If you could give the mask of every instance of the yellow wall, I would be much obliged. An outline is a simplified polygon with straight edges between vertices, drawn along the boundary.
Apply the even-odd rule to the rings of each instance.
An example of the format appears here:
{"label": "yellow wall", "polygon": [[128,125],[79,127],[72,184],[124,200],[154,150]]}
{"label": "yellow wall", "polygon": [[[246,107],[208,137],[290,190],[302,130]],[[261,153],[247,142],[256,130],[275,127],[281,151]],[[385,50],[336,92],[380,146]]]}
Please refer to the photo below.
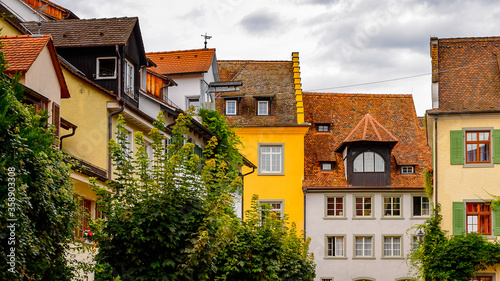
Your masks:
{"label": "yellow wall", "polygon": [[[258,143],[284,143],[284,175],[258,175],[258,167],[254,173],[244,177],[244,210],[249,210],[253,194],[257,194],[260,200],[284,200],[284,212],[289,215],[289,222],[295,222],[298,230],[303,230],[304,218],[304,210],[302,184],[304,169],[304,136],[309,127],[244,127],[236,129],[236,134],[240,136],[243,146],[241,153],[257,166],[259,166],[258,159]],[[243,173],[249,172],[248,168],[244,168]]]}
{"label": "yellow wall", "polygon": [[2,18],[0,18],[0,29],[1,27],[0,35],[3,36],[8,36],[21,35],[22,33],[20,32],[11,25],[6,21]]}
{"label": "yellow wall", "polygon": [[[113,98],[92,85],[69,72],[63,68],[63,73],[67,83],[71,97],[70,98],[61,100],[61,117],[74,124],[78,127],[74,136],[63,139],[63,151],[76,157],[84,160],[105,170],[107,170],[108,121],[107,101],[113,100]],[[61,130],[61,136],[70,133],[70,131]]]}
{"label": "yellow wall", "polygon": [[[438,202],[441,206],[441,214],[443,218],[441,225],[442,229],[447,231],[451,236],[453,224],[452,202],[462,202],[466,199],[470,200],[474,199],[484,200],[493,199],[492,195],[500,195],[500,165],[496,164],[490,167],[486,167],[476,168],[450,164],[450,130],[461,130],[465,128],[487,128],[500,129],[500,114],[495,114],[465,115],[439,115],[437,123],[437,148],[438,154],[434,158],[434,168],[437,172],[437,193],[434,187],[434,199],[436,195]],[[427,128],[431,146],[436,149],[434,125],[434,116],[429,116]],[[500,277],[500,264],[486,269],[483,273],[495,274],[497,281]]]}

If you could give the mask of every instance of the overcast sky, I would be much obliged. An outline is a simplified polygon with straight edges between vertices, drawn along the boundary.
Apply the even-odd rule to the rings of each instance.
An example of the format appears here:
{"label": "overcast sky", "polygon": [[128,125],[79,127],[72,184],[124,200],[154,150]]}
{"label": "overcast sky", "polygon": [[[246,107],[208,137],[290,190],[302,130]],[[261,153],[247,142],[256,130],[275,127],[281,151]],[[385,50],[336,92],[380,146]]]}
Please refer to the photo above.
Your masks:
{"label": "overcast sky", "polygon": [[[500,35],[500,4],[493,0],[467,1],[436,0],[432,1],[402,0],[246,0],[149,0],[145,1],[129,0],[51,0],[69,9],[81,18],[92,18],[138,16],[146,52],[197,49],[204,47],[202,34],[213,36],[208,42],[208,48],[216,48],[218,60],[291,60],[291,52],[299,52],[303,90],[342,93],[367,93],[412,94],[418,115],[422,116],[430,107],[431,71],[429,51],[429,39],[433,36],[441,38],[495,36]],[[374,83],[388,80],[391,82]],[[353,85],[372,83],[361,86]]]}

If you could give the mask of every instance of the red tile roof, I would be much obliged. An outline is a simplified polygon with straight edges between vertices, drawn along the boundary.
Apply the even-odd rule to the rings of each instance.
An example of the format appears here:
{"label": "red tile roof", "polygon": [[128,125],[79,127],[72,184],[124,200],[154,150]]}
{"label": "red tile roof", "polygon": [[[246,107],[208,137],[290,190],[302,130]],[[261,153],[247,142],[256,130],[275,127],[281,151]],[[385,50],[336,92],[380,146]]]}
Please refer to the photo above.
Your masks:
{"label": "red tile roof", "polygon": [[58,5],[51,1],[45,0],[21,0],[32,8],[38,11],[41,7],[41,13],[45,18],[50,19],[56,20],[73,19],[78,19],[78,17],[69,10],[59,5]]}
{"label": "red tile roof", "polygon": [[69,92],[64,78],[62,72],[60,64],[51,36],[48,35],[42,36],[20,35],[18,36],[10,36],[0,37],[0,43],[3,44],[2,51],[4,52],[6,60],[9,66],[6,72],[8,73],[23,72],[23,73],[29,70],[31,66],[38,57],[43,48],[47,46],[61,87],[61,97],[65,98],[69,97]]}
{"label": "red tile roof", "polygon": [[[391,188],[423,188],[423,171],[430,166],[430,150],[427,145],[425,133],[419,124],[411,95],[352,94],[320,93],[304,92],[305,121],[312,123],[330,124],[331,133],[317,132],[315,126],[311,127],[305,138],[305,165],[304,186],[311,188],[347,188],[348,184],[345,178],[342,154],[333,151],[342,144],[349,141],[380,141],[397,142],[392,150]],[[337,163],[332,173],[320,171],[320,161],[333,161]],[[415,175],[401,175],[397,165],[415,165]]]}
{"label": "red tile roof", "polygon": [[[238,116],[226,116],[228,121],[236,126],[297,126],[297,112],[295,98],[295,87],[292,61],[218,61],[219,76],[221,82],[236,81],[242,81],[243,85],[239,87],[239,91],[216,94],[216,109],[222,114],[224,114],[224,97],[239,96],[239,101]],[[256,98],[269,98],[271,103],[271,116],[256,116]]]}
{"label": "red tile roof", "polygon": [[439,108],[431,110],[428,113],[447,112],[471,112],[500,111],[500,37],[484,37],[482,38],[447,38],[443,39],[431,38],[431,53],[433,73],[433,82],[439,83]]}
{"label": "red tile roof", "polygon": [[[52,21],[42,22],[40,29],[42,34],[51,34],[56,47],[82,47],[97,46],[126,45],[135,27],[139,30],[137,17],[125,17],[123,18],[87,19],[78,19],[58,21]],[[35,22],[27,22],[22,24],[35,34],[38,33],[38,24]],[[142,44],[142,38],[139,38],[140,43]],[[139,48],[144,47],[139,45]]]}
{"label": "red tile roof", "polygon": [[195,50],[187,50],[164,52],[155,52],[146,54],[147,58],[153,61],[158,66],[149,68],[156,72],[165,75],[197,73],[201,73],[209,71],[210,68],[215,57],[215,49],[197,49]]}

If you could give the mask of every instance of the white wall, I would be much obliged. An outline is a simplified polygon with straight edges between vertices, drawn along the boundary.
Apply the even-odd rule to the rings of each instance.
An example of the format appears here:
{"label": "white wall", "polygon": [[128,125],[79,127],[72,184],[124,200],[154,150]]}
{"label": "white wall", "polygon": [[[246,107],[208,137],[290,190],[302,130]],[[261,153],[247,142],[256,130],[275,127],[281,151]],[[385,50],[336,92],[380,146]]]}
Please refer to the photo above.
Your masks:
{"label": "white wall", "polygon": [[[372,278],[379,281],[390,281],[408,276],[409,269],[404,258],[411,248],[412,234],[407,234],[407,230],[414,225],[424,223],[426,218],[418,218],[412,217],[412,195],[425,195],[417,191],[412,193],[404,193],[395,191],[394,195],[402,195],[402,218],[392,219],[382,218],[383,202],[383,195],[392,195],[389,191],[384,193],[368,192],[358,193],[365,195],[373,195],[373,202],[374,218],[366,219],[353,219],[354,205],[354,194],[339,191],[338,195],[345,195],[345,219],[325,219],[325,193],[312,193],[307,193],[306,230],[306,235],[311,237],[310,251],[314,253],[315,261],[317,265],[316,271],[317,275],[316,280],[327,277],[348,281],[361,277]],[[373,235],[374,257],[369,259],[360,259],[353,258],[354,252],[355,235]],[[326,251],[326,235],[337,235],[345,235],[345,258],[334,259],[325,257]],[[402,250],[404,254],[402,258],[383,258],[383,236],[400,235],[402,240]],[[334,193],[326,193],[328,195],[337,195]]]}

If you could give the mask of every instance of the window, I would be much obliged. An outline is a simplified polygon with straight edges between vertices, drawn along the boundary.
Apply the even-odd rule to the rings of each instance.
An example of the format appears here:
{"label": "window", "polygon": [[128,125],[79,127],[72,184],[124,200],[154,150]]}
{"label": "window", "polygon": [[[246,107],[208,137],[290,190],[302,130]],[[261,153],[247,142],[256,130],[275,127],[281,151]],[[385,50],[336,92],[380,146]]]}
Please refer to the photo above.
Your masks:
{"label": "window", "polygon": [[491,235],[491,205],[484,203],[466,203],[466,225],[467,233],[476,233],[488,235]]}
{"label": "window", "polygon": [[270,207],[269,211],[275,213],[277,217],[282,217],[284,213],[284,201],[282,200],[259,200],[259,204],[265,204],[269,206]]}
{"label": "window", "polygon": [[134,65],[127,60],[125,60],[124,77],[124,92],[133,98],[134,94]]}
{"label": "window", "polygon": [[99,57],[101,58],[97,58],[97,62],[96,79],[116,79],[117,59],[116,57]]}
{"label": "window", "polygon": [[401,215],[401,197],[397,196],[396,197],[390,196],[382,198],[384,199],[383,207],[383,216],[386,217],[400,217]]}
{"label": "window", "polygon": [[467,279],[470,281],[493,281],[493,277],[489,276],[474,276]]}
{"label": "window", "polygon": [[282,144],[274,145],[276,144],[259,144],[259,161],[258,159],[259,165],[259,174],[265,174],[284,175],[284,169],[283,165],[284,161],[284,145]]}
{"label": "window", "polygon": [[330,132],[330,125],[328,124],[317,124],[316,127],[316,131],[319,132]]}
{"label": "window", "polygon": [[429,216],[430,214],[430,207],[429,200],[427,197],[423,196],[413,196],[413,216]]}
{"label": "window", "polygon": [[344,217],[344,197],[342,196],[335,196],[333,197],[326,197],[326,216],[329,217]]}
{"label": "window", "polygon": [[88,229],[89,219],[91,219],[91,209],[92,201],[84,198],[83,196],[78,195],[74,195],[75,201],[76,199],[79,205],[78,208],[79,224],[77,228],[75,230],[75,236],[80,238],[84,238],[86,230]]}
{"label": "window", "polygon": [[333,281],[333,278],[322,278],[319,280],[324,281]]}
{"label": "window", "polygon": [[401,166],[401,174],[414,174],[414,166]]}
{"label": "window", "polygon": [[326,162],[320,162],[322,172],[323,171],[333,171],[333,169],[334,163],[329,161],[324,161]]}
{"label": "window", "polygon": [[258,101],[257,104],[257,115],[269,115],[269,101]]}
{"label": "window", "polygon": [[354,172],[384,172],[385,170],[384,163],[385,163],[383,159],[379,154],[372,152],[364,152],[356,157],[354,161]]}
{"label": "window", "polygon": [[226,100],[226,115],[237,115],[237,101],[235,100]]}
{"label": "window", "polygon": [[166,86],[165,85],[162,89],[162,98],[163,102],[171,104],[170,103],[170,102],[168,98],[168,87]]}
{"label": "window", "polygon": [[399,236],[385,236],[384,239],[384,245],[383,256],[386,257],[401,257],[401,237]]}
{"label": "window", "polygon": [[199,111],[200,105],[199,97],[188,97],[187,100],[187,108],[190,108],[188,107],[193,106],[195,109],[196,114]]}
{"label": "window", "polygon": [[327,236],[327,257],[344,257],[344,240],[345,240],[343,236]]}
{"label": "window", "polygon": [[356,236],[355,239],[355,257],[372,257],[373,255],[373,237],[369,236]]}
{"label": "window", "polygon": [[371,217],[372,215],[372,197],[370,196],[365,196],[363,197],[355,197],[355,217]]}
{"label": "window", "polygon": [[466,131],[466,163],[490,163],[490,131]]}

